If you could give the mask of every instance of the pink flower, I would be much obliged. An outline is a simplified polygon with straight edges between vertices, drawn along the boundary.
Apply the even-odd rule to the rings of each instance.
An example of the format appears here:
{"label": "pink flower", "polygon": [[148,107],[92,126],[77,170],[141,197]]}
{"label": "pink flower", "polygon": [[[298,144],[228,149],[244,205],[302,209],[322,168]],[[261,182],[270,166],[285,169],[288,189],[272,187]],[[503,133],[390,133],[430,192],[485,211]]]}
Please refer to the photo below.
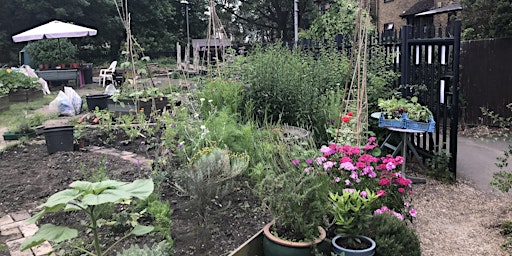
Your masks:
{"label": "pink flower", "polygon": [[403,188],[398,188],[398,191],[403,194],[404,192],[405,194],[405,189]]}
{"label": "pink flower", "polygon": [[415,209],[411,209],[409,212],[410,215],[415,218],[417,215],[417,211]]}
{"label": "pink flower", "polygon": [[404,220],[404,218],[402,214],[398,213],[393,211],[392,214],[394,216],[401,220]]}
{"label": "pink flower", "polygon": [[386,196],[386,191],[384,190],[378,190],[376,194],[380,197],[382,197]]}
{"label": "pink flower", "polygon": [[330,147],[323,146],[320,151],[323,153],[324,157],[330,156],[331,155],[335,153],[335,150]]}
{"label": "pink flower", "polygon": [[367,198],[367,192],[365,191],[361,191],[360,194],[361,197]]}
{"label": "pink flower", "polygon": [[308,164],[312,164],[313,162],[313,160],[311,159],[307,159],[306,162]]}
{"label": "pink flower", "polygon": [[379,186],[386,186],[386,187],[391,185],[391,183],[389,179],[387,178],[381,178],[379,181]]}
{"label": "pink flower", "polygon": [[293,161],[292,159],[292,163],[294,166],[298,166],[300,162],[300,160],[298,159],[294,159]]}
{"label": "pink flower", "polygon": [[323,166],[324,170],[328,170],[332,169],[332,168],[335,164],[335,163],[331,161],[328,161],[324,163]]}

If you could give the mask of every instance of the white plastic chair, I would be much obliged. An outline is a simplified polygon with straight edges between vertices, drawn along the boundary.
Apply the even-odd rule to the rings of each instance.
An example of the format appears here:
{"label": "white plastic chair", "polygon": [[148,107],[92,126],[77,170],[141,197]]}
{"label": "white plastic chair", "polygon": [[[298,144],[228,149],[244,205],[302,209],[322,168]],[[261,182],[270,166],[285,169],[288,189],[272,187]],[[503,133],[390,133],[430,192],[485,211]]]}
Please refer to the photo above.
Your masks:
{"label": "white plastic chair", "polygon": [[109,79],[113,82],[114,80],[113,75],[115,71],[117,65],[117,61],[113,61],[107,69],[100,69],[99,78],[100,76],[100,85],[101,83],[104,88],[106,85],[106,80]]}

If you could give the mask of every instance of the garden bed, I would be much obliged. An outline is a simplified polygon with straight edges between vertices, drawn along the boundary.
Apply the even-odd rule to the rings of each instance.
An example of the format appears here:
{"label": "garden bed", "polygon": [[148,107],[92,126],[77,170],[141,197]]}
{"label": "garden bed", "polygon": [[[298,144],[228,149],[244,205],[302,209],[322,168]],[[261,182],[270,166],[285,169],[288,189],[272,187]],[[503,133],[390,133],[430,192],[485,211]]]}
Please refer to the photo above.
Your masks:
{"label": "garden bed", "polygon": [[[141,169],[131,162],[114,157],[91,152],[74,151],[70,152],[57,152],[48,156],[45,144],[38,144],[9,149],[0,153],[0,174],[3,178],[0,190],[2,197],[0,204],[0,217],[6,214],[22,210],[28,210],[33,215],[36,211],[36,206],[42,203],[51,195],[56,192],[67,188],[71,181],[83,179],[90,169],[102,164],[102,158],[107,157],[109,173],[112,178],[124,181],[129,181],[139,178],[149,177],[151,171]],[[172,234],[174,241],[175,255],[226,255],[242,244],[260,229],[270,220],[267,215],[258,210],[260,203],[251,193],[251,189],[240,179],[240,186],[225,197],[211,203],[208,219],[203,226],[197,225],[201,221],[198,215],[188,207],[189,198],[176,189],[170,181],[162,183],[161,191],[162,199],[168,201],[174,211],[172,218]],[[57,213],[44,218],[41,222],[50,222],[58,224],[77,224],[83,217],[77,214]],[[142,236],[122,243],[115,248],[127,248],[133,243],[150,245],[158,241],[156,236]],[[116,234],[104,237],[109,243],[116,239]],[[0,236],[0,244],[4,243],[5,237]],[[137,148],[133,144],[126,147]],[[17,171],[16,175],[12,175],[13,170]],[[0,255],[5,252],[0,249]]]}

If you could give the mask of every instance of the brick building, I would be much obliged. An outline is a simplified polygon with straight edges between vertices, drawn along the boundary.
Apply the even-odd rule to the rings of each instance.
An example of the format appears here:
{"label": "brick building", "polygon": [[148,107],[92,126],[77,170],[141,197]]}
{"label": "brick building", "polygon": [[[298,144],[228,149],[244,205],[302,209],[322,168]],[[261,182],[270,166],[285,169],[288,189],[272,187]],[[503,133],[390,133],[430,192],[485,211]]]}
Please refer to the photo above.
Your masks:
{"label": "brick building", "polygon": [[[404,25],[411,25],[417,28],[436,27],[440,26],[444,27],[452,21],[459,15],[462,8],[459,0],[454,1],[452,0],[365,0],[371,1],[372,15],[377,18],[376,24],[380,32],[391,31],[394,29],[398,30]],[[328,9],[332,1],[328,0],[314,0],[319,7],[319,11],[323,12]]]}

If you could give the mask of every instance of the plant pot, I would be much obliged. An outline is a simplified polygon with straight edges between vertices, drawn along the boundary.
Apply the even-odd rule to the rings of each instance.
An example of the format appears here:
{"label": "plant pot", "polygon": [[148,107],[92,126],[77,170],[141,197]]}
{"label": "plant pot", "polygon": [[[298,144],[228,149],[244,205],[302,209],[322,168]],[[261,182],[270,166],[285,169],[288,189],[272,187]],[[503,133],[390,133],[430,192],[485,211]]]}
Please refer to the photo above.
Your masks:
{"label": "plant pot", "polygon": [[324,240],[326,236],[326,232],[322,227],[318,227],[320,234],[318,238],[313,241],[309,242],[293,242],[281,239],[275,236],[270,232],[270,228],[273,223],[268,223],[263,229],[264,234],[263,243],[264,256],[313,256],[314,252],[313,248],[317,246]]}
{"label": "plant pot", "polygon": [[8,110],[10,106],[10,102],[9,97],[8,95],[1,95],[0,98],[0,111],[7,110]]}
{"label": "plant pot", "polygon": [[29,102],[34,99],[43,97],[43,93],[40,89],[36,88],[33,88],[27,89],[20,88],[15,91],[9,93],[9,101],[12,102]]}
{"label": "plant pot", "polygon": [[285,125],[284,127],[283,125],[281,136],[283,140],[290,144],[298,144],[301,142],[307,141],[310,132],[300,127]]}
{"label": "plant pot", "polygon": [[108,107],[108,100],[110,96],[106,94],[98,94],[96,95],[88,95],[86,96],[86,100],[87,106],[89,111],[94,111],[97,106],[99,110],[107,109]]}
{"label": "plant pot", "polygon": [[14,140],[18,140],[23,137],[31,138],[35,137],[36,133],[34,132],[23,133],[9,132],[4,132],[3,134],[3,138],[5,141]]}
{"label": "plant pot", "polygon": [[[146,102],[140,100],[135,102],[133,99],[118,99],[118,102],[111,101],[113,100],[108,101],[108,109],[112,111],[117,115],[132,113],[136,114],[135,111],[143,112],[146,116],[146,118],[149,118],[151,114],[152,102],[151,100]],[[156,110],[161,112],[165,107],[168,103],[168,97],[161,97],[159,98],[155,98],[155,104]]]}
{"label": "plant pot", "polygon": [[48,127],[43,129],[44,134],[48,153],[51,154],[60,151],[74,151],[74,146],[73,142],[74,138],[74,126],[59,126],[57,127]]}
{"label": "plant pot", "polygon": [[353,256],[373,256],[375,253],[376,244],[375,241],[368,237],[359,235],[357,237],[363,241],[367,241],[366,242],[371,245],[367,248],[358,250],[359,249],[349,249],[342,247],[340,241],[347,238],[347,236],[337,236],[332,239],[332,245],[333,251],[336,255]]}

